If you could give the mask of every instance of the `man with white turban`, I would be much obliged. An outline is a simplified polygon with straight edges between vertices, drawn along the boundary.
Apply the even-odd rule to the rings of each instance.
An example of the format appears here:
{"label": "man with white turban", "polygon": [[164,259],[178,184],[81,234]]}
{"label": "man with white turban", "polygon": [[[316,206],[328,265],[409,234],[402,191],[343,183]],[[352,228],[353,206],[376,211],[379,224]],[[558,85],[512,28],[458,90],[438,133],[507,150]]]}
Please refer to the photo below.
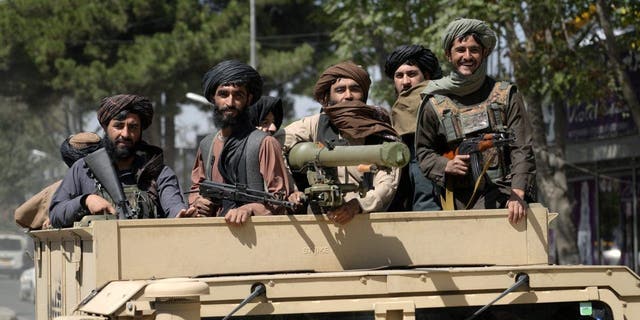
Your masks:
{"label": "man with white turban", "polygon": [[[452,72],[447,76],[429,83],[423,92],[424,100],[418,114],[416,134],[416,154],[423,174],[445,189],[442,201],[444,210],[482,208],[508,208],[508,220],[514,223],[525,217],[527,204],[535,199],[535,161],[532,149],[531,127],[527,118],[523,99],[515,85],[502,81],[497,81],[487,75],[487,58],[494,48],[497,40],[495,32],[483,21],[472,19],[457,19],[448,25],[443,38],[443,49],[448,60],[452,65]],[[462,141],[482,137],[506,137],[504,145],[487,149],[472,156],[455,152]]]}

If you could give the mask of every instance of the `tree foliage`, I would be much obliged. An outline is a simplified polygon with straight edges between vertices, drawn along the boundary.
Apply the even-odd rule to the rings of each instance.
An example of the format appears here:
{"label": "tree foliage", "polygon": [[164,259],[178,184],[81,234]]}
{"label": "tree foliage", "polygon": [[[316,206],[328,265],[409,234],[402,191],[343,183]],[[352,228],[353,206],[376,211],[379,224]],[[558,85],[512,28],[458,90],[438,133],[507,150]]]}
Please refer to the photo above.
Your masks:
{"label": "tree foliage", "polygon": [[[202,75],[212,66],[225,59],[249,60],[249,7],[247,1],[181,0],[164,1],[154,0],[82,1],[9,0],[0,2],[0,96],[10,97],[12,103],[2,102],[2,112],[9,112],[9,106],[20,105],[22,111],[2,119],[14,125],[38,127],[33,143],[20,152],[8,148],[4,154],[13,154],[14,159],[2,159],[8,181],[18,179],[31,190],[22,190],[22,195],[37,191],[42,186],[16,174],[31,164],[28,155],[29,147],[57,156],[59,143],[70,134],[95,127],[85,128],[88,113],[95,110],[102,97],[120,93],[135,93],[150,97],[155,102],[156,120],[145,136],[147,140],[164,148],[166,162],[171,165],[173,161],[175,128],[173,118],[180,110],[177,105],[186,101],[185,92],[200,90]],[[328,45],[326,29],[322,25],[323,14],[314,3],[289,0],[266,0],[257,2],[258,69],[265,78],[265,94],[273,90],[282,95],[298,90],[295,86],[315,76],[315,69],[309,67],[317,57],[323,57],[328,50],[316,50],[319,46]],[[15,130],[10,126],[1,126],[0,131],[6,136],[5,132]],[[29,119],[32,114],[43,118],[42,124],[37,124],[38,119]],[[314,33],[313,37],[297,36]]]}

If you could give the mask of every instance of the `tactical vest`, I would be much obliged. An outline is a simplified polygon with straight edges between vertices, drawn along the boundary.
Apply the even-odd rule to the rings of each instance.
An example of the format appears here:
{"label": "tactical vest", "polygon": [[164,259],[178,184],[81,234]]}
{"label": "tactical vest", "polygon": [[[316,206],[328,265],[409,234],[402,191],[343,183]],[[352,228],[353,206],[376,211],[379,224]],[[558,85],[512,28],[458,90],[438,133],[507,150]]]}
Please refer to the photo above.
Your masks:
{"label": "tactical vest", "polygon": [[[238,178],[251,189],[258,190],[266,190],[265,184],[261,172],[260,174],[259,153],[261,144],[267,133],[260,130],[253,130],[247,140],[242,162],[244,163],[244,168],[239,168],[239,173]],[[211,180],[212,175],[211,171],[215,159],[213,155],[213,140],[217,134],[217,133],[206,135],[201,141],[199,145],[200,151],[202,156],[206,179]]]}
{"label": "tactical vest", "polygon": [[[139,219],[146,218],[160,218],[163,216],[158,216],[158,205],[154,199],[156,196],[152,195],[150,191],[141,190],[137,185],[123,185],[123,191],[128,202],[135,217]],[[116,204],[109,195],[104,188],[98,188],[97,194],[106,199],[116,208]],[[119,216],[118,219],[125,219],[125,217]]]}
{"label": "tactical vest", "polygon": [[[506,112],[509,101],[509,94],[513,84],[503,81],[495,82],[494,87],[486,100],[478,104],[465,106],[457,104],[449,98],[443,95],[430,96],[429,100],[440,122],[451,150],[454,150],[463,139],[475,137],[484,133],[507,133]],[[509,173],[510,161],[509,148],[490,148],[482,153],[482,159],[492,159],[487,172],[491,181],[496,181],[505,177]]]}

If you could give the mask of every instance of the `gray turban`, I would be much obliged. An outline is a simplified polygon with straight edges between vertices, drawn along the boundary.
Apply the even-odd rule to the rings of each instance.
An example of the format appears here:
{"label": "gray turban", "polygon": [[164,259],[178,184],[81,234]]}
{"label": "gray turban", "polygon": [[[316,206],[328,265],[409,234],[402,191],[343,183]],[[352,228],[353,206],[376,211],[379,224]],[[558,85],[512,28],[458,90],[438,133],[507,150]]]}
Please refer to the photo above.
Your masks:
{"label": "gray turban", "polygon": [[494,49],[497,40],[495,32],[483,21],[475,19],[459,18],[450,23],[445,30],[443,37],[443,48],[447,54],[452,46],[454,40],[461,36],[473,33],[479,35],[481,44],[490,52]]}
{"label": "gray turban", "polygon": [[387,58],[385,63],[384,72],[389,78],[393,79],[395,71],[402,65],[410,61],[418,67],[423,74],[428,75],[431,80],[442,78],[442,71],[437,58],[432,51],[420,45],[404,45],[396,48]]}
{"label": "gray turban", "polygon": [[224,60],[206,72],[202,80],[202,86],[204,97],[209,101],[213,103],[213,96],[220,85],[242,85],[246,86],[248,93],[252,95],[254,100],[249,103],[257,101],[262,94],[263,80],[259,73],[252,67],[236,60]]}

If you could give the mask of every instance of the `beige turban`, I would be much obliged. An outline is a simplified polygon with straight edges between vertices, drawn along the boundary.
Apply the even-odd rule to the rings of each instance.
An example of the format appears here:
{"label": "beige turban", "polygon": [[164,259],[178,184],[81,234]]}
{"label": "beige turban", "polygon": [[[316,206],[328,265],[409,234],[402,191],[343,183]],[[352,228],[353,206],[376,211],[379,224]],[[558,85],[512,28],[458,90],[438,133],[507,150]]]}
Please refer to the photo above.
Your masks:
{"label": "beige turban", "polygon": [[314,96],[315,100],[321,103],[325,102],[324,100],[327,95],[332,84],[339,78],[345,78],[352,79],[359,84],[363,91],[363,102],[366,102],[371,81],[368,72],[363,68],[350,61],[345,61],[332,66],[326,69],[322,74],[316,84],[314,90]]}

